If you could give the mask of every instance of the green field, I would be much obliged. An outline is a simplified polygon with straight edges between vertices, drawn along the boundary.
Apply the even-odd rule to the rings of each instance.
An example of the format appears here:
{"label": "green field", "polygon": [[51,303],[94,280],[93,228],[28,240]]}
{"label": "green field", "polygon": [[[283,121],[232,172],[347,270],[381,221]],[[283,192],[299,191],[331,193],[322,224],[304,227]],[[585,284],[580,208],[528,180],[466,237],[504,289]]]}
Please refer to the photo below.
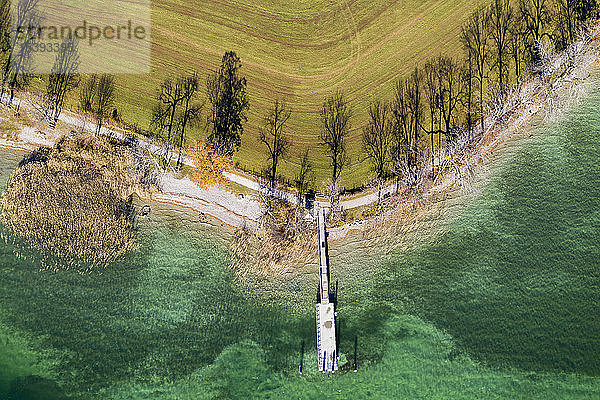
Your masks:
{"label": "green field", "polygon": [[[324,99],[339,89],[344,91],[354,111],[349,148],[351,162],[342,178],[342,186],[360,185],[367,176],[368,166],[360,152],[361,127],[366,123],[368,105],[372,100],[388,98],[397,79],[407,74],[415,65],[441,53],[458,55],[461,51],[457,36],[476,0],[426,1],[365,0],[343,1],[252,1],[246,0],[199,2],[157,0],[152,3],[152,75],[118,76],[118,108],[125,120],[147,128],[153,103],[151,99],[163,78],[170,75],[194,70],[199,72],[203,85],[210,70],[216,69],[224,52],[228,50],[236,51],[243,63],[242,72],[247,78],[251,106],[241,149],[235,158],[243,168],[258,171],[265,165],[266,159],[257,131],[267,110],[276,98],[286,101],[294,112],[288,124],[293,147],[280,172],[292,179],[297,158],[309,147],[317,170],[317,187],[328,174],[328,161],[318,143],[320,125],[318,112]],[[198,137],[205,134],[198,129],[193,136]],[[205,99],[204,85],[200,98]]]}

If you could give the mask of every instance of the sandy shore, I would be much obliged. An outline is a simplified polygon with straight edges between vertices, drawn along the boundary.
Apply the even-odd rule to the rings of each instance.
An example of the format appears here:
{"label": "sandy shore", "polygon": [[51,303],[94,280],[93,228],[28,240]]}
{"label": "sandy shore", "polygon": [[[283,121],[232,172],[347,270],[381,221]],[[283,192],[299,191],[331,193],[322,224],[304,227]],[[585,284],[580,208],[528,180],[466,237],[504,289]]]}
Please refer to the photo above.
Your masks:
{"label": "sandy shore", "polygon": [[153,195],[153,200],[192,209],[200,213],[208,214],[233,227],[257,229],[262,212],[260,205],[257,201],[247,197],[242,197],[219,187],[214,186],[204,190],[200,189],[188,178],[178,179],[170,174],[163,174],[161,177],[160,188],[162,193]]}
{"label": "sandy shore", "polygon": [[[260,206],[258,202],[248,197],[242,197],[219,187],[211,187],[207,190],[200,190],[189,178],[177,179],[171,174],[161,174],[159,185],[162,193],[153,194],[151,200],[161,203],[193,210],[201,215],[208,215],[223,223],[235,228],[244,228],[257,229],[261,213]],[[41,146],[53,146],[59,138],[61,134],[46,134],[36,132],[34,128],[28,127],[23,127],[16,140],[11,140],[4,138],[0,138],[0,148],[24,153],[29,152]]]}

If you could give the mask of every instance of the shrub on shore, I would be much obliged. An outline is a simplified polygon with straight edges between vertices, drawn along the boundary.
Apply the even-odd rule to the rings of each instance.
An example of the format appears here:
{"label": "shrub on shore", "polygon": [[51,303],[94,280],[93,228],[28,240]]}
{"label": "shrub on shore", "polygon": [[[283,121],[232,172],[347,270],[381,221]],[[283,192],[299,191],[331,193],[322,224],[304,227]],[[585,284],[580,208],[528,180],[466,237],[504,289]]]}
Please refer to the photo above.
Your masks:
{"label": "shrub on shore", "polygon": [[86,135],[59,141],[53,148],[40,148],[24,158],[9,180],[8,186],[0,200],[2,208],[0,220],[11,233],[25,240],[27,245],[43,252],[89,265],[108,264],[135,247],[134,208],[132,202],[132,193],[142,190],[141,178],[136,165],[136,160],[128,146],[114,140]]}

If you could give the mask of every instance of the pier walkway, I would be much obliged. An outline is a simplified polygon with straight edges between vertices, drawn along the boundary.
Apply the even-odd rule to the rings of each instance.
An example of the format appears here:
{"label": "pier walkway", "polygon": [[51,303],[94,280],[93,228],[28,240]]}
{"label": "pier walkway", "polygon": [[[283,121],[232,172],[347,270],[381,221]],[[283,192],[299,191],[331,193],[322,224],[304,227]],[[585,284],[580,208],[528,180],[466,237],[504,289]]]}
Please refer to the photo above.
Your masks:
{"label": "pier walkway", "polygon": [[337,362],[338,356],[336,353],[336,341],[335,312],[334,303],[330,302],[329,293],[329,268],[328,257],[327,236],[325,228],[325,211],[322,207],[317,210],[318,216],[318,231],[319,279],[319,298],[316,307],[317,340],[318,358],[318,367],[320,371],[327,372],[335,372],[338,368]]}

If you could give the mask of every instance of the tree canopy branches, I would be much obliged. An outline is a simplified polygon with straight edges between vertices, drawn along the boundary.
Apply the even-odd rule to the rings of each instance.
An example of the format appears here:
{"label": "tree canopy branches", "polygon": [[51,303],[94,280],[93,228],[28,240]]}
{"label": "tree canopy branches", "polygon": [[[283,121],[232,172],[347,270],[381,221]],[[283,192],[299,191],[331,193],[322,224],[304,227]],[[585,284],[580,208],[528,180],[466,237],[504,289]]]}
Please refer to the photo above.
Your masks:
{"label": "tree canopy branches", "polygon": [[260,134],[259,139],[266,147],[268,152],[268,156],[270,164],[268,168],[267,173],[271,186],[273,186],[277,177],[277,167],[280,160],[286,153],[290,144],[285,131],[284,127],[291,115],[290,110],[286,107],[285,103],[276,100],[272,108],[264,119],[264,128],[260,128]]}
{"label": "tree canopy branches", "polygon": [[115,98],[115,85],[114,76],[106,74],[103,74],[98,81],[96,92],[96,99],[94,112],[96,117],[97,125],[97,133],[101,130],[104,120],[109,114]]}
{"label": "tree canopy branches", "polygon": [[171,150],[176,137],[178,139],[178,144],[179,150],[176,167],[178,169],[182,167],[186,129],[190,126],[195,125],[201,118],[201,111],[204,105],[195,102],[195,97],[197,93],[199,85],[198,75],[194,73],[187,76],[180,76],[176,78],[166,78],[161,85],[156,96],[156,104],[153,110],[151,122],[151,129],[154,129],[162,138],[165,142],[165,155],[163,159],[164,169],[168,167],[171,160]]}
{"label": "tree canopy branches", "polygon": [[189,155],[195,166],[192,175],[192,180],[200,189],[205,189],[211,186],[225,186],[226,180],[222,173],[231,169],[230,160],[231,158],[218,152],[205,143],[198,142],[191,145],[188,151]]}
{"label": "tree canopy branches", "polygon": [[157,101],[152,115],[151,126],[160,133],[166,135],[165,139],[165,147],[164,168],[167,168],[171,158],[172,137],[176,128],[176,115],[179,104],[184,100],[183,93],[183,88],[182,81],[178,79],[167,78],[162,83],[156,97]]}
{"label": "tree canopy branches", "polygon": [[181,168],[183,163],[182,158],[186,132],[186,127],[195,125],[201,120],[201,111],[204,105],[193,101],[198,90],[199,84],[198,74],[194,73],[193,74],[185,77],[180,77],[178,80],[181,87],[182,95],[182,106],[183,108],[178,118],[177,131],[179,138],[179,153],[177,163],[177,169]]}
{"label": "tree canopy branches", "polygon": [[79,107],[82,112],[90,114],[96,119],[96,132],[100,132],[105,120],[109,115],[115,99],[115,80],[114,76],[107,74],[98,75],[92,74],[86,82],[81,87],[79,95]]}
{"label": "tree canopy branches", "polygon": [[79,78],[77,71],[79,64],[79,59],[78,42],[73,39],[66,38],[62,43],[49,76],[46,91],[46,99],[48,103],[48,108],[47,112],[51,120],[51,126],[54,127],[61,113],[65,99],[65,95],[79,84]]}
{"label": "tree canopy branches", "polygon": [[490,36],[492,40],[492,52],[493,58],[491,64],[492,69],[497,69],[499,90],[501,94],[504,94],[508,71],[508,54],[510,42],[510,28],[512,24],[513,15],[513,11],[510,5],[510,0],[493,0],[490,6],[488,19],[490,24]]}
{"label": "tree canopy branches", "polygon": [[[533,67],[536,54],[535,46],[539,46],[543,37],[555,40],[559,47],[564,47],[576,39],[576,33],[585,28],[585,24],[579,19],[582,14],[589,18],[597,13],[596,0],[519,0],[517,14],[508,0],[492,0],[488,7],[479,7],[472,12],[460,35],[465,57],[460,60],[445,56],[438,56],[427,61],[422,69],[416,67],[410,75],[397,82],[387,115],[377,102],[369,107],[370,120],[363,131],[363,148],[375,169],[381,172],[382,158],[383,151],[374,151],[374,146],[384,142],[376,142],[380,116],[384,114],[390,128],[390,137],[387,145],[393,171],[399,181],[402,176],[408,183],[417,181],[411,178],[422,163],[428,146],[430,158],[435,165],[436,139],[438,154],[447,150],[461,131],[460,123],[465,122],[470,142],[476,118],[479,123],[478,132],[485,133],[484,119],[490,99],[497,104],[503,100],[512,76],[518,81],[524,66]],[[509,69],[514,64],[514,75]],[[446,142],[446,147],[442,147],[442,140]]]}
{"label": "tree canopy branches", "polygon": [[525,42],[532,58],[534,64],[540,60],[540,42],[543,37],[551,38],[550,33],[546,31],[546,27],[551,21],[550,4],[550,0],[519,0],[519,16],[524,28],[523,32],[526,38]]}
{"label": "tree canopy branches", "polygon": [[412,129],[410,125],[410,113],[407,102],[406,87],[406,80],[399,80],[396,84],[394,94],[394,98],[391,104],[391,131],[392,135],[391,142],[391,157],[394,175],[398,178],[401,176],[404,165],[408,164],[410,149],[410,135]]}
{"label": "tree canopy branches", "polygon": [[314,173],[312,164],[309,157],[309,149],[306,149],[300,161],[300,166],[296,174],[294,179],[294,183],[297,193],[298,198],[301,199],[305,195],[307,191],[309,186],[313,183],[314,179]]}
{"label": "tree canopy branches", "polygon": [[350,129],[350,120],[352,113],[345,100],[342,92],[337,92],[327,99],[323,105],[320,116],[322,128],[320,137],[322,146],[325,146],[327,155],[330,159],[332,168],[332,186],[336,185],[344,166],[348,163],[349,159],[346,152],[346,145],[345,141]]}
{"label": "tree canopy branches", "polygon": [[32,72],[32,52],[33,48],[32,44],[37,40],[35,35],[29,35],[22,31],[22,27],[35,27],[40,26],[42,20],[42,16],[38,9],[38,4],[39,0],[19,0],[19,1],[11,14],[10,5],[4,5],[6,11],[1,11],[4,13],[9,13],[11,22],[9,30],[4,33],[9,32],[8,37],[3,45],[3,50],[7,53],[2,68],[2,96],[4,92],[4,86],[9,85],[11,97],[10,102],[14,97],[14,91],[25,87],[29,84]]}
{"label": "tree canopy branches", "polygon": [[370,121],[363,130],[362,140],[364,149],[368,158],[371,162],[372,170],[376,173],[379,191],[379,197],[382,183],[388,172],[388,166],[391,157],[390,150],[390,143],[392,139],[392,122],[389,117],[389,105],[376,100],[376,102],[372,103],[369,109]]}
{"label": "tree canopy branches", "polygon": [[486,65],[489,54],[488,51],[488,44],[489,36],[488,32],[489,26],[489,15],[484,8],[480,7],[471,14],[471,17],[467,23],[462,29],[461,34],[461,40],[470,60],[473,64],[475,71],[474,78],[477,80],[479,88],[479,100],[481,133],[484,133],[484,80],[486,77]]}

